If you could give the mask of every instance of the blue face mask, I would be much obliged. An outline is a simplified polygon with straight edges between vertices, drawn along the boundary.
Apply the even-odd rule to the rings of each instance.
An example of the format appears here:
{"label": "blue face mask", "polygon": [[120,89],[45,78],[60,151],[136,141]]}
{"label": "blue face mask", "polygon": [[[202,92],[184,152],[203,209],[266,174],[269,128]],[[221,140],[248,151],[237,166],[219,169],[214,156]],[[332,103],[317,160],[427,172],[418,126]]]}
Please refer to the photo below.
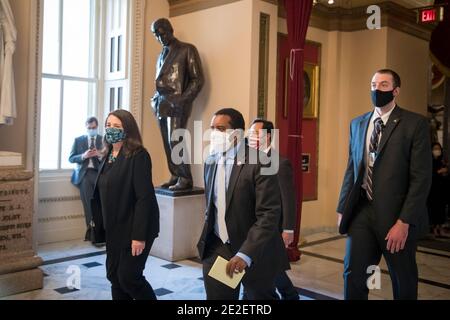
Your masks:
{"label": "blue face mask", "polygon": [[106,128],[105,132],[106,130],[105,138],[108,143],[111,144],[117,143],[123,141],[126,137],[126,135],[123,129],[121,129],[112,127],[110,128]]}
{"label": "blue face mask", "polygon": [[89,136],[92,137],[96,136],[98,133],[98,129],[88,129],[87,131]]}

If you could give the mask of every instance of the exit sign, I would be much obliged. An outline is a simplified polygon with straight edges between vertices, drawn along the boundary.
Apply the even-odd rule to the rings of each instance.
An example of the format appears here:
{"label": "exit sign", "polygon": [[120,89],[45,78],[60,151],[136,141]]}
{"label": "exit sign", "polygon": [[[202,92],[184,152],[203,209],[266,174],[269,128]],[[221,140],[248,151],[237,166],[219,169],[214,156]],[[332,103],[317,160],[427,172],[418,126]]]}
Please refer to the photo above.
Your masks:
{"label": "exit sign", "polygon": [[421,16],[420,21],[423,23],[435,22],[436,20],[436,9],[426,9],[421,12]]}
{"label": "exit sign", "polygon": [[437,7],[432,7],[418,8],[417,11],[418,16],[417,17],[418,23],[425,24],[431,24],[439,22],[443,20],[444,16],[444,8],[441,6],[435,6]]}

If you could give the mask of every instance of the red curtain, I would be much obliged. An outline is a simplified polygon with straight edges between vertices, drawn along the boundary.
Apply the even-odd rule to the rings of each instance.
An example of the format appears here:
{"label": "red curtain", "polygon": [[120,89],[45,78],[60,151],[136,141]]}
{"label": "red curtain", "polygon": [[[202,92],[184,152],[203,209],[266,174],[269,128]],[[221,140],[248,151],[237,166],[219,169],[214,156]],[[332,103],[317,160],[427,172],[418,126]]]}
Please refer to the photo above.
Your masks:
{"label": "red curtain", "polygon": [[438,24],[432,33],[430,43],[430,47],[431,57],[434,63],[439,69],[440,71],[448,77],[450,77],[450,43],[449,39],[450,27],[450,0],[436,0],[434,5],[444,5],[444,20]]}
{"label": "red curtain", "polygon": [[303,84],[304,46],[305,46],[306,34],[313,4],[313,0],[284,0],[285,5],[288,31],[288,38],[290,50],[290,71],[288,89],[288,113],[289,117],[288,142],[288,156],[292,163],[293,167],[297,198],[297,221],[293,245],[289,247],[288,252],[290,261],[297,261],[300,257],[300,253],[297,247],[299,236],[301,216],[302,200],[302,176],[301,165],[302,143],[301,137],[302,131],[303,105],[303,95],[304,97]]}

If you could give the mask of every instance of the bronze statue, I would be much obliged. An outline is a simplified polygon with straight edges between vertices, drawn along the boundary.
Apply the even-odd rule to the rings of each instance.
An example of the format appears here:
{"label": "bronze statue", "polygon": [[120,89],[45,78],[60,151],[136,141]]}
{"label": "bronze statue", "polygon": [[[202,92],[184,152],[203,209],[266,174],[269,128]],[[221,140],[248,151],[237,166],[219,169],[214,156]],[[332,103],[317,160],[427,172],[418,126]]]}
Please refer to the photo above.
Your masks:
{"label": "bronze statue", "polygon": [[175,146],[182,141],[182,138],[177,141],[171,141],[172,132],[177,129],[185,129],[192,109],[192,104],[202,87],[204,82],[203,72],[199,55],[197,50],[193,45],[186,43],[180,41],[174,37],[172,25],[167,19],[161,18],[152,23],[151,29],[157,40],[162,44],[163,49],[157,61],[156,70],[156,92],[152,99],[152,107],[158,120],[171,177],[169,181],[160,187],[174,191],[191,189],[193,185],[191,172],[189,164],[183,163],[177,165],[173,163],[171,156],[172,151]]}

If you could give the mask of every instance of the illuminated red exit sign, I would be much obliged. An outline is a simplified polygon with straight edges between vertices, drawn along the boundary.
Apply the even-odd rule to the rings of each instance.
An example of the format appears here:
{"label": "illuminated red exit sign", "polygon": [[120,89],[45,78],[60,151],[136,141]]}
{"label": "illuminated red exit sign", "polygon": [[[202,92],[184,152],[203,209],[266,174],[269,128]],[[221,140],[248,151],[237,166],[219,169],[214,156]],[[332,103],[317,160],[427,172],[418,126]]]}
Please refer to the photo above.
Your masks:
{"label": "illuminated red exit sign", "polygon": [[437,6],[435,7],[431,7],[419,8],[417,9],[418,17],[417,16],[418,23],[426,24],[430,24],[439,22],[443,20],[444,16],[444,8],[441,6]]}
{"label": "illuminated red exit sign", "polygon": [[424,23],[431,22],[435,22],[436,20],[436,9],[426,9],[428,10],[423,10],[421,13],[421,22]]}

